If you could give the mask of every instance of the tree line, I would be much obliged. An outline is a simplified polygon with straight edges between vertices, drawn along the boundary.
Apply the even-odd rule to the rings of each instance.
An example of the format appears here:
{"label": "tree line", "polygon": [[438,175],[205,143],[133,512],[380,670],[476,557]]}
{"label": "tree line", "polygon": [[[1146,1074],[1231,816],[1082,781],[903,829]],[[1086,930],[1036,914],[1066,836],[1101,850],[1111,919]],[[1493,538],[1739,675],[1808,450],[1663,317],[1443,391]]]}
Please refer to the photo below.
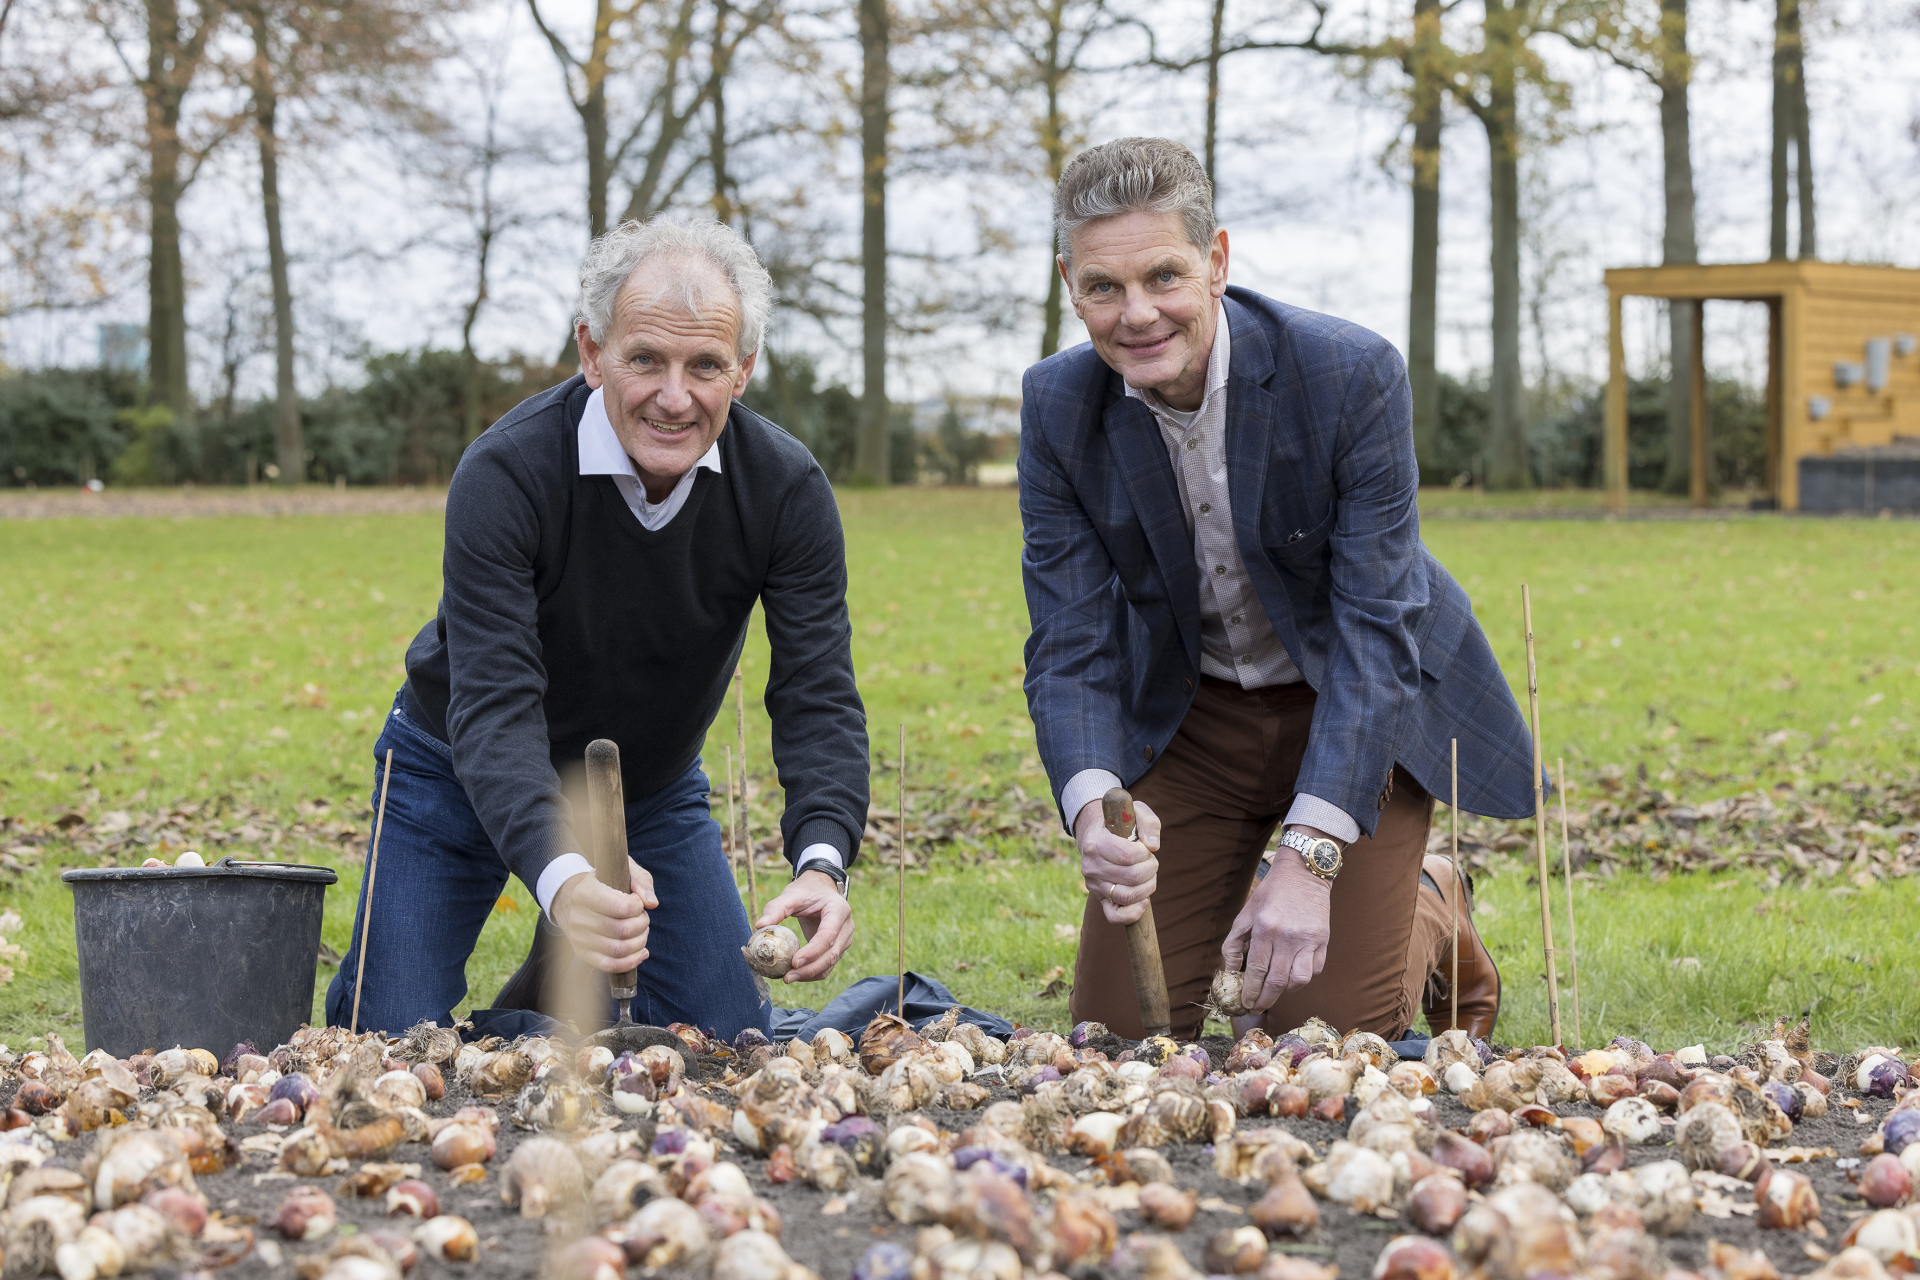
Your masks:
{"label": "tree line", "polygon": [[[1422,471],[1509,489],[1585,475],[1545,441],[1579,413],[1531,423],[1522,363],[1522,160],[1576,104],[1555,63],[1569,54],[1625,70],[1647,85],[1661,140],[1663,262],[1698,258],[1690,95],[1698,61],[1684,0],[1413,0],[1398,15],[1329,0],[1197,0],[1190,10],[1123,0],[862,0],[836,7],[777,0],[594,0],[561,14],[551,0],[507,0],[507,10],[442,0],[0,0],[0,154],[18,194],[0,227],[0,316],[86,308],[143,289],[148,357],[143,375],[70,384],[72,404],[38,383],[0,394],[0,450],[25,450],[43,411],[90,450],[143,448],[138,475],[229,477],[243,454],[289,478],[381,478],[342,422],[387,422],[385,475],[435,475],[521,392],[573,371],[571,336],[555,332],[551,352],[500,363],[479,356],[475,331],[499,295],[503,245],[534,221],[584,240],[625,219],[697,211],[732,223],[757,244],[775,276],[781,314],[858,349],[859,389],[821,383],[803,337],[769,343],[753,395],[777,421],[809,421],[838,478],[877,485],[912,476],[926,460],[914,436],[887,392],[895,344],[969,324],[990,333],[1038,321],[1037,357],[1058,350],[1066,316],[1060,281],[980,271],[980,257],[1012,258],[1019,234],[990,208],[974,209],[975,244],[949,258],[905,246],[891,217],[901,193],[936,181],[1043,198],[1077,149],[1105,134],[1122,84],[1201,87],[1201,119],[1165,128],[1192,137],[1217,190],[1234,140],[1221,135],[1230,66],[1259,65],[1277,84],[1304,60],[1323,59],[1402,121],[1398,169],[1411,208],[1407,353]],[[301,325],[283,192],[287,163],[307,164],[346,138],[404,159],[434,194],[434,220],[462,279],[459,352],[359,359],[363,396],[299,394],[300,357],[320,339]],[[225,333],[194,333],[219,382],[195,386],[182,203],[210,163],[244,158],[256,184],[250,218],[263,245],[273,394],[254,406],[235,404],[247,317],[229,305]],[[1449,381],[1437,368],[1443,136],[1470,123],[1486,146],[1492,361],[1482,386]],[[1816,226],[1801,0],[1773,0],[1770,256],[1813,258]],[[531,26],[571,112],[569,145],[542,148],[515,134],[505,118],[521,85],[472,35],[499,9]],[[1691,306],[1670,305],[1658,485],[1686,489]],[[390,407],[400,367],[455,423],[411,444]],[[545,161],[584,185],[543,215],[510,191],[510,170]],[[457,115],[433,104],[456,71],[472,89]],[[1635,439],[1645,432],[1644,393],[1636,386]],[[21,452],[0,484],[34,470]]]}

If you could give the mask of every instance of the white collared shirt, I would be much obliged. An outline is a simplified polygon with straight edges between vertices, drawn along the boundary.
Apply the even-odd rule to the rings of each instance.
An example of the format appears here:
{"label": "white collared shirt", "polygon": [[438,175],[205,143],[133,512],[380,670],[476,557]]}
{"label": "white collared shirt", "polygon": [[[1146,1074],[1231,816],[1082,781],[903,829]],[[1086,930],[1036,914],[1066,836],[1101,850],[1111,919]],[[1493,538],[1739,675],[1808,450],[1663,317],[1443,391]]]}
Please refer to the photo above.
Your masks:
{"label": "white collared shirt", "polygon": [[[1196,411],[1173,410],[1156,394],[1122,382],[1126,397],[1139,400],[1154,414],[1172,465],[1200,578],[1198,606],[1202,625],[1200,666],[1203,674],[1253,689],[1299,682],[1304,678],[1283,646],[1254,589],[1235,537],[1226,457],[1227,393],[1231,356],[1231,329],[1222,303],[1217,305],[1203,401]],[[1360,829],[1350,816],[1331,803],[1304,793],[1297,796],[1283,825],[1302,825],[1321,830],[1347,844],[1356,839]],[[1062,812],[1070,827],[1082,806],[1120,784],[1117,774],[1090,768],[1075,775],[1062,790]]]}
{"label": "white collared shirt", "polygon": [[645,528],[655,532],[669,524],[684,506],[698,471],[704,468],[718,474],[722,472],[718,439],[678,481],[663,502],[655,504],[647,499],[645,486],[631,457],[627,454],[605,410],[604,387],[591,392],[577,431],[580,476],[610,475],[630,509]]}
{"label": "white collared shirt", "polygon": [[[592,391],[577,430],[580,476],[610,475],[636,519],[651,532],[665,527],[678,515],[690,494],[697,472],[703,468],[718,474],[722,472],[718,439],[678,481],[665,499],[657,504],[650,502],[634,462],[624,449],[604,407],[604,387]],[[566,852],[552,859],[542,871],[533,890],[542,912],[551,920],[551,905],[561,886],[579,874],[593,874],[592,862],[578,852]],[[840,853],[831,845],[820,843],[804,848],[797,864],[822,858],[837,867],[845,866]]]}

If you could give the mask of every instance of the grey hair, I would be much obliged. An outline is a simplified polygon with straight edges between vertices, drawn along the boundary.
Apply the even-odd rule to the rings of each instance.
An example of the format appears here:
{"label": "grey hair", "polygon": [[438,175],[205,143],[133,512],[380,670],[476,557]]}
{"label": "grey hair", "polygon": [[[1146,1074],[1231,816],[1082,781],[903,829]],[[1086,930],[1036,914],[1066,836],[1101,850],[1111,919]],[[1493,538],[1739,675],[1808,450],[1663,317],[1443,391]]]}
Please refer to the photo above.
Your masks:
{"label": "grey hair", "polygon": [[1170,139],[1128,136],[1085,150],[1067,165],[1057,185],[1052,208],[1059,253],[1070,266],[1072,236],[1089,223],[1134,212],[1173,213],[1179,216],[1188,241],[1203,253],[1209,249],[1217,226],[1213,206],[1213,187],[1202,166],[1188,148]]}
{"label": "grey hair", "polygon": [[[666,257],[710,264],[727,280],[740,314],[736,356],[743,360],[759,349],[771,311],[772,279],[751,245],[731,227],[716,220],[671,221],[659,216],[648,221],[628,220],[593,241],[581,265],[575,324],[584,322],[596,344],[606,341],[617,296],[636,270],[651,258]],[[708,279],[703,272],[693,271],[676,281],[680,302],[696,317],[708,303]]]}

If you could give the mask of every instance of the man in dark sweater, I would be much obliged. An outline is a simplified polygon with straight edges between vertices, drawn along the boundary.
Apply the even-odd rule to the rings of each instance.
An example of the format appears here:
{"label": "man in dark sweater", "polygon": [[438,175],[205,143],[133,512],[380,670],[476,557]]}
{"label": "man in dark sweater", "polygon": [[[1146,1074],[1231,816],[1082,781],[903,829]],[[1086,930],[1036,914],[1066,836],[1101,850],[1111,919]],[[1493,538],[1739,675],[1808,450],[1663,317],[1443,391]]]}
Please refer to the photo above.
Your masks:
{"label": "man in dark sweater", "polygon": [[[845,878],[865,825],[869,780],[864,716],[851,665],[843,539],[832,489],[804,446],[733,399],[747,385],[770,306],[770,280],[749,246],[722,223],[627,223],[594,243],[582,268],[577,335],[583,373],[519,405],[468,448],[449,487],[441,606],[407,651],[407,677],[375,749],[377,765],[394,752],[360,1013],[360,1026],[399,1031],[424,1018],[445,1023],[466,992],[465,964],[509,874],[517,875],[540,902],[543,940],[566,938],[578,960],[610,974],[638,968],[637,1022],[689,1021],[731,1037],[748,1025],[767,1030],[771,1012],[738,951],[750,931],[708,803],[699,750],[727,692],[756,602],[762,606],[772,655],[765,696],[786,803],[781,834],[796,875],[755,926],[798,918],[807,937],[787,981],[824,978],[852,940]],[[623,894],[599,883],[582,853],[558,779],[597,737],[620,745],[633,889]],[[354,944],[327,993],[330,1022],[350,1019],[362,922],[355,920]]]}

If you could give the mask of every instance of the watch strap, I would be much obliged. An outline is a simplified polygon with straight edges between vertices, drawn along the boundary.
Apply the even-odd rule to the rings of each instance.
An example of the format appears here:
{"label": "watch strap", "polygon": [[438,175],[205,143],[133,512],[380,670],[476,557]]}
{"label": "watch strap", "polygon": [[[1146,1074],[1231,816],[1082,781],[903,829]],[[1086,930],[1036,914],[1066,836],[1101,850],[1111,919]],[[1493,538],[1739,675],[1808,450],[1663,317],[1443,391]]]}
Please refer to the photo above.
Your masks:
{"label": "watch strap", "polygon": [[849,889],[849,876],[844,868],[827,859],[815,857],[802,862],[794,871],[795,879],[810,870],[818,871],[829,876],[836,884],[842,897],[847,897]]}

